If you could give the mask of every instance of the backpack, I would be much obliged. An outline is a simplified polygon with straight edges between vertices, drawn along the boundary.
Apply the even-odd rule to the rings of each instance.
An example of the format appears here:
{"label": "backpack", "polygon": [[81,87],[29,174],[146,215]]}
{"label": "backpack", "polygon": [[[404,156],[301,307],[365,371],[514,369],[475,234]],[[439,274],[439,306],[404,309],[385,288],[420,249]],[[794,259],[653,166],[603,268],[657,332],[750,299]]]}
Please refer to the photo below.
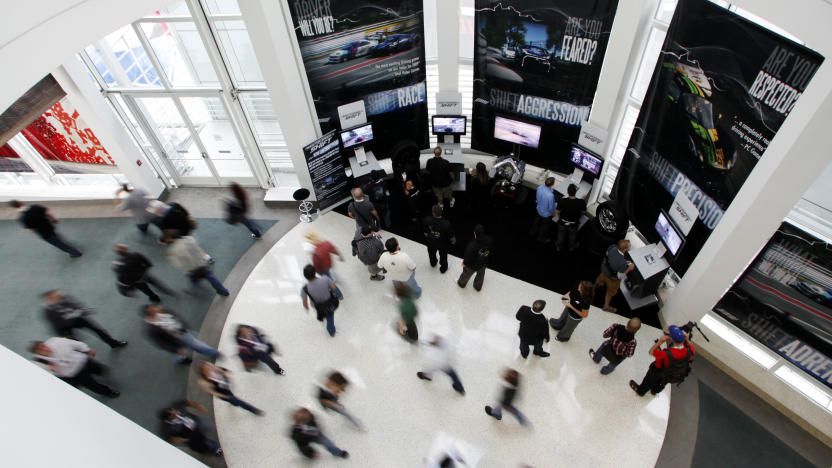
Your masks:
{"label": "backpack", "polygon": [[686,353],[684,357],[680,359],[674,358],[670,349],[666,349],[665,351],[669,360],[669,364],[663,368],[662,383],[665,384],[679,384],[684,381],[686,377],[690,374],[692,361],[691,356],[691,351],[689,347],[685,346]]}
{"label": "backpack", "polygon": [[338,307],[340,302],[338,298],[337,298],[330,289],[330,297],[325,301],[319,304],[312,297],[309,293],[307,287],[304,285],[302,289],[316,310],[316,319],[319,321],[323,321],[326,316],[333,314]]}

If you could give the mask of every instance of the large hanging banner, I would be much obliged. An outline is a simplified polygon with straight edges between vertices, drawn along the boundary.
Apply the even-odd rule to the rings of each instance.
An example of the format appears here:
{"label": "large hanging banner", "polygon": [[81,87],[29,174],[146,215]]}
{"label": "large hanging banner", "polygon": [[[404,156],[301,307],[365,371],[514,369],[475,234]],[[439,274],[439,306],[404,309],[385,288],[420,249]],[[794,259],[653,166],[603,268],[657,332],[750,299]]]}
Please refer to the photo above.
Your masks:
{"label": "large hanging banner", "polygon": [[[570,144],[577,142],[581,124],[589,116],[618,0],[476,0],[474,68],[474,94],[472,132],[472,148],[497,155],[511,152],[514,143],[519,144],[520,157],[529,164],[564,172],[571,170],[569,159]],[[495,136],[495,116],[509,119],[497,119]]]}
{"label": "large hanging banner", "polygon": [[620,201],[634,226],[651,242],[660,240],[654,228],[660,209],[669,209],[677,194],[683,193],[698,208],[698,217],[677,260],[671,264],[676,273],[684,274],[803,92],[823,59],[820,55],[706,0],[679,0],[648,90],[613,189],[612,198]]}
{"label": "large hanging banner", "polygon": [[422,149],[428,146],[426,79],[422,2],[414,0],[288,0],[300,49],[319,120],[324,133],[340,127],[337,106],[364,99],[368,120],[373,123],[374,131],[373,149],[377,157],[386,157],[390,148],[401,140],[412,140]]}
{"label": "large hanging banner", "polygon": [[765,248],[714,308],[716,312],[742,330],[828,387],[832,388],[832,245],[784,222]]}

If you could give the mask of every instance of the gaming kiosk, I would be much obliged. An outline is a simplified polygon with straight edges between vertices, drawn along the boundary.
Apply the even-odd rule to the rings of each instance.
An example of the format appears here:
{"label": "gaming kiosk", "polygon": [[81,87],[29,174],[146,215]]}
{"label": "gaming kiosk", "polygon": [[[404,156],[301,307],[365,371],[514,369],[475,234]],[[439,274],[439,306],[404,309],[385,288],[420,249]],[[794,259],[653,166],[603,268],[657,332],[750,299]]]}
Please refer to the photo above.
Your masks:
{"label": "gaming kiosk", "polygon": [[465,177],[461,146],[459,140],[460,136],[466,134],[467,122],[466,116],[460,115],[434,115],[431,120],[432,124],[432,132],[439,139],[438,144],[439,148],[442,149],[443,156],[450,164],[455,173],[452,185],[452,190],[457,191],[464,191],[466,187],[465,184]]}
{"label": "gaming kiosk", "polygon": [[601,171],[603,164],[603,159],[586,149],[576,144],[573,144],[570,153],[570,161],[574,167],[573,171],[570,175],[555,186],[554,190],[561,196],[567,196],[567,189],[570,184],[575,184],[578,188],[576,197],[584,200],[592,188],[592,182],[600,176]]}
{"label": "gaming kiosk", "polygon": [[338,107],[338,109],[342,130],[338,133],[344,154],[349,154],[349,150],[353,151],[354,155],[348,157],[352,177],[356,179],[369,174],[374,170],[382,170],[381,166],[371,151],[365,151],[364,146],[373,141],[374,136],[372,124],[367,122],[364,101],[358,101]]}
{"label": "gaming kiosk", "polygon": [[633,309],[656,303],[658,300],[655,295],[665,276],[670,266],[668,262],[676,258],[685,242],[685,238],[683,232],[671,218],[665,210],[661,210],[654,228],[660,239],[659,243],[650,244],[630,251],[629,255],[635,267],[622,282],[621,290],[629,306]]}

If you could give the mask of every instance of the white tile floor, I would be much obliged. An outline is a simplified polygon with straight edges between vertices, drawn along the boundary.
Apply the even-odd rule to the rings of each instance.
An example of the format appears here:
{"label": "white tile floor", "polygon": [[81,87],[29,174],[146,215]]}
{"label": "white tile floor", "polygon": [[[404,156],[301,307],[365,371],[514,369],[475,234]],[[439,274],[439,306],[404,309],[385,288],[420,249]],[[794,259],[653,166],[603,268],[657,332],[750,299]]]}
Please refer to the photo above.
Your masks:
{"label": "white tile floor", "polygon": [[[545,346],[553,355],[546,359],[530,356],[526,362],[519,355],[515,313],[519,306],[540,298],[547,301],[546,316],[559,315],[562,309],[558,294],[488,270],[482,292],[460,288],[454,283],[461,270],[461,259],[451,258],[449,271],[443,275],[429,266],[424,246],[401,238],[401,246],[417,263],[417,279],[424,292],[418,302],[420,339],[435,331],[456,340],[457,369],[468,395],[457,396],[445,375],[436,373],[433,382],[420,381],[415,374],[422,366],[421,350],[403,341],[391,329],[398,316],[391,294],[391,281],[370,282],[365,267],[349,253],[354,221],[336,213],[328,213],[311,224],[300,224],[279,241],[252,272],[232,307],[221,338],[222,364],[232,370],[234,394],[267,411],[261,418],[215,399],[215,413],[220,439],[229,467],[303,466],[307,464],[288,436],[290,410],[299,405],[312,409],[328,437],[352,455],[348,460],[335,459],[321,449],[320,465],[376,467],[420,467],[438,446],[452,442],[470,466],[488,467],[531,466],[597,467],[601,466],[654,467],[667,427],[670,389],[655,397],[638,398],[626,384],[630,378],[640,381],[650,361],[646,351],[660,332],[652,327],[642,327],[635,356],[624,361],[613,374],[603,377],[586,352],[601,342],[601,333],[608,325],[625,319],[593,307],[589,317],[581,323],[568,343],[553,342]],[[334,266],[346,299],[336,313],[337,337],[330,338],[311,312],[305,313],[298,293],[304,282],[300,271],[308,259],[301,247],[302,234],[311,227],[319,231],[342,251],[347,261]],[[288,375],[274,376],[265,366],[257,372],[245,373],[236,355],[233,334],[238,323],[252,324],[267,332],[283,354],[277,359]],[[500,423],[484,414],[483,406],[492,403],[497,392],[500,371],[509,365],[523,374],[518,405],[535,427],[526,431],[507,413]],[[342,371],[353,383],[341,400],[370,430],[358,432],[340,415],[324,412],[312,395],[314,386],[330,368]]]}

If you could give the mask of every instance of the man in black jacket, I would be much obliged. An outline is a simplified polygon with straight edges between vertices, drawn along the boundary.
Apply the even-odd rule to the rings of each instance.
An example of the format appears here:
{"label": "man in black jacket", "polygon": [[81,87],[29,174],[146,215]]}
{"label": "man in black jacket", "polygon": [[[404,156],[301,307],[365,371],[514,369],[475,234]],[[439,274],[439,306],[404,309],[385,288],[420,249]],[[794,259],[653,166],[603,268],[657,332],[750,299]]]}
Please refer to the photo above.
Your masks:
{"label": "man in black jacket", "polygon": [[163,439],[174,445],[185,444],[191,449],[198,453],[207,453],[221,456],[223,452],[218,442],[209,438],[206,433],[206,425],[203,420],[188,409],[190,407],[202,412],[206,412],[205,408],[197,403],[184,399],[173,401],[159,412],[160,426],[160,432]]}
{"label": "man in black jacket", "polygon": [[47,319],[60,336],[77,340],[73,330],[80,328],[87,328],[95,333],[112,348],[127,346],[127,341],[118,340],[114,338],[99,324],[89,316],[94,311],[71,298],[64,295],[58,290],[51,290],[41,294],[45,303],[44,312]]}
{"label": "man in black jacket", "polygon": [[457,282],[461,288],[465,288],[472,275],[476,274],[473,286],[475,290],[480,291],[483,284],[485,271],[489,260],[492,254],[493,246],[491,238],[485,234],[484,229],[482,225],[478,224],[474,226],[472,241],[466,247],[463,259],[463,270]]}
{"label": "man in black jacket", "polygon": [[452,226],[450,222],[442,217],[442,209],[441,205],[434,205],[432,208],[432,215],[425,218],[423,222],[423,231],[426,241],[431,268],[437,265],[437,251],[439,256],[440,273],[445,273],[448,268],[448,264],[447,257],[450,246],[456,242]]}
{"label": "man in black jacket", "polygon": [[137,252],[130,252],[127,245],[123,244],[116,244],[114,250],[120,259],[111,264],[116,273],[118,290],[123,295],[132,297],[134,289],[142,292],[153,302],[157,303],[162,300],[150,287],[151,283],[162,292],[170,296],[175,296],[175,293],[168,288],[160,281],[147,272],[153,266],[152,262],[143,255]]}
{"label": "man in black jacket", "polygon": [[548,342],[550,338],[548,323],[542,312],[546,304],[544,300],[535,300],[531,308],[525,305],[520,307],[516,315],[516,319],[520,321],[518,335],[520,338],[520,351],[523,358],[526,359],[529,353],[529,345],[534,347],[533,353],[541,357],[547,357],[551,354],[542,350],[542,344],[544,341]]}
{"label": "man in black jacket", "polygon": [[450,208],[454,207],[455,201],[452,190],[453,176],[452,166],[446,159],[442,158],[442,150],[439,146],[434,149],[434,157],[428,160],[426,164],[426,169],[429,173],[429,181],[434,194],[437,198],[439,205],[444,205],[444,200],[448,198]]}
{"label": "man in black jacket", "polygon": [[307,408],[299,408],[292,414],[293,424],[290,435],[295,442],[301,453],[308,458],[317,458],[317,451],[310,444],[315,443],[322,445],[334,456],[342,458],[348,458],[348,452],[339,448],[321,432],[313,415]]}
{"label": "man in black jacket", "polygon": [[188,365],[192,360],[188,354],[188,348],[210,358],[218,358],[220,352],[198,339],[197,333],[188,329],[184,321],[175,313],[157,304],[152,304],[142,307],[142,314],[147,326],[147,332],[150,338],[161,348],[176,354],[176,362]]}
{"label": "man in black jacket", "polygon": [[46,242],[69,254],[71,258],[77,258],[82,256],[82,252],[67,242],[59,235],[55,229],[54,224],[58,223],[57,219],[53,217],[47,208],[41,205],[33,204],[27,207],[21,202],[17,200],[13,200],[9,202],[10,206],[18,210],[20,214],[19,220],[25,228],[34,232],[40,236]]}

